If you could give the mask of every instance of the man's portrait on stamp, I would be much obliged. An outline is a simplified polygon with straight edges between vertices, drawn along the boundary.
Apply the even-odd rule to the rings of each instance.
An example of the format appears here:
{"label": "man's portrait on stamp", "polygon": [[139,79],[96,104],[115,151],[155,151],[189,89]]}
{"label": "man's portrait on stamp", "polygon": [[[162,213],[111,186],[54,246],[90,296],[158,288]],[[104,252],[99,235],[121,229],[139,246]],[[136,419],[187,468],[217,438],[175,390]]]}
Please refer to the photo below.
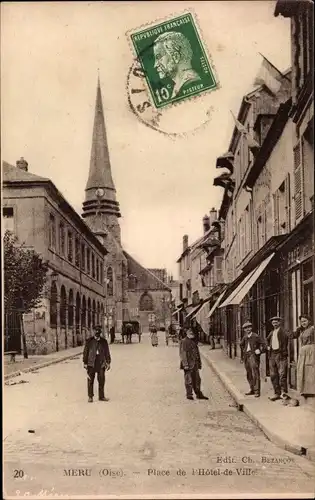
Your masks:
{"label": "man's portrait on stamp", "polygon": [[203,92],[216,89],[218,84],[214,76],[214,70],[209,61],[202,43],[195,21],[190,13],[188,13],[163,23],[152,26],[145,30],[140,30],[130,35],[135,51],[144,71],[149,89],[156,108],[160,108],[170,103],[179,101]]}
{"label": "man's portrait on stamp", "polygon": [[2,306],[3,498],[144,499],[314,498],[315,329],[314,162],[313,2],[306,0],[278,0],[132,1],[93,2],[1,2],[1,137]]}

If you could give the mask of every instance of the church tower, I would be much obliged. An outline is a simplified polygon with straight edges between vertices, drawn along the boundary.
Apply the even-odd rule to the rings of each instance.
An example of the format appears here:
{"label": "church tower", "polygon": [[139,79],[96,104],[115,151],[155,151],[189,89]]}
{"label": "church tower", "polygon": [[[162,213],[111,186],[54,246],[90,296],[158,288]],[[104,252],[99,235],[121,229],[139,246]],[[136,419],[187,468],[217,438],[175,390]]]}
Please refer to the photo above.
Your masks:
{"label": "church tower", "polygon": [[116,200],[116,191],[112,177],[108,145],[105,124],[100,82],[98,77],[95,111],[89,174],[85,190],[85,200],[83,203],[83,211],[82,216],[90,228],[103,243],[109,231],[120,245],[121,240],[120,227],[118,219],[121,215],[120,213],[119,204]]}

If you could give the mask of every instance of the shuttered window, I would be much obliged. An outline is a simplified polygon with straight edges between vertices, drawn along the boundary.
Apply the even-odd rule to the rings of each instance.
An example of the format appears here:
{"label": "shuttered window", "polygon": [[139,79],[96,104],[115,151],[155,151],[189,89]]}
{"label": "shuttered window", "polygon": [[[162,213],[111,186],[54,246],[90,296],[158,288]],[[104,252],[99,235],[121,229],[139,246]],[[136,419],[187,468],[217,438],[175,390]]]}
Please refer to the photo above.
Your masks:
{"label": "shuttered window", "polygon": [[301,220],[304,214],[304,198],[303,173],[302,150],[302,141],[299,142],[295,147],[293,151],[294,153],[294,190],[295,212],[295,221],[298,222]]}

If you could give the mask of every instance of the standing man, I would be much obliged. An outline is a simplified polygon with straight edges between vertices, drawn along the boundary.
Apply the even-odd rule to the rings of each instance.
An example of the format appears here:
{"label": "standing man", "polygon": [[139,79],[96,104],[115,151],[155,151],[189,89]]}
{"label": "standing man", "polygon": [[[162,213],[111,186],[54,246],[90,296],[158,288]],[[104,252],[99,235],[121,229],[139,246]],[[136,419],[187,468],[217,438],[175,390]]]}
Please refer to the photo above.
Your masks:
{"label": "standing man", "polygon": [[187,399],[192,400],[194,399],[193,394],[193,390],[198,400],[199,399],[208,400],[209,398],[204,395],[201,390],[201,380],[199,372],[201,368],[201,360],[198,346],[191,329],[188,329],[185,337],[180,342],[180,368],[184,370],[184,377]]}
{"label": "standing man", "polygon": [[110,342],[112,345],[115,341],[115,327],[113,324],[110,329]]}
{"label": "standing man", "polygon": [[104,394],[105,378],[105,370],[110,370],[111,358],[108,343],[106,339],[101,336],[102,328],[98,325],[94,327],[94,336],[87,339],[83,354],[83,359],[84,367],[87,371],[88,398],[88,402],[93,402],[94,390],[94,382],[95,374],[97,373],[99,388],[99,401],[108,401]]}
{"label": "standing man", "polygon": [[264,350],[265,346],[263,340],[257,334],[252,331],[252,323],[248,321],[243,324],[244,335],[241,341],[240,345],[242,353],[242,358],[244,361],[247,377],[248,382],[251,390],[244,395],[253,395],[256,397],[260,397],[260,355]]}
{"label": "standing man", "polygon": [[272,402],[281,399],[281,397],[286,399],[288,390],[287,378],[288,366],[288,336],[281,326],[281,319],[278,315],[270,319],[273,329],[267,337],[268,350],[270,354],[269,360],[271,381],[274,389],[275,395],[269,398]]}

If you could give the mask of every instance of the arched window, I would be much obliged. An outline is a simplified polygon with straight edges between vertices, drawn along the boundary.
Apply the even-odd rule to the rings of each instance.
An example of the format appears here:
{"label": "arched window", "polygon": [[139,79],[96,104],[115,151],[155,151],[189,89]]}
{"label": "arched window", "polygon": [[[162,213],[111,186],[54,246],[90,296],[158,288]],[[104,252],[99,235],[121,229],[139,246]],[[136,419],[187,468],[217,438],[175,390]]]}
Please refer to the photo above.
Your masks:
{"label": "arched window", "polygon": [[60,324],[62,327],[66,327],[66,320],[67,306],[66,291],[64,286],[63,284],[61,288],[60,299]]}
{"label": "arched window", "polygon": [[109,296],[113,296],[113,272],[112,267],[109,267],[107,270],[107,295]]}
{"label": "arched window", "polygon": [[73,291],[71,288],[69,292],[68,309],[68,327],[73,327],[74,313],[73,306],[74,308],[73,301]]}
{"label": "arched window", "polygon": [[141,297],[139,307],[140,311],[153,311],[154,309],[153,299],[151,295],[149,293],[145,292]]}
{"label": "arched window", "polygon": [[123,261],[122,264],[122,291],[123,297],[125,293],[128,286],[128,277],[127,266]]}
{"label": "arched window", "polygon": [[91,326],[91,300],[92,299],[88,298],[88,312],[87,310],[88,316],[88,327],[90,330]]}
{"label": "arched window", "polygon": [[81,318],[81,324],[84,328],[86,325],[86,299],[84,295],[82,301]]}
{"label": "arched window", "polygon": [[76,310],[75,317],[76,325],[77,327],[80,323],[80,304],[81,306],[80,296],[79,292],[77,292],[76,299]]}
{"label": "arched window", "polygon": [[57,287],[55,282],[53,282],[51,286],[50,299],[50,326],[52,327],[56,327],[57,325]]}
{"label": "arched window", "polygon": [[92,326],[93,328],[96,324],[96,305],[95,300],[93,300],[92,305]]}

